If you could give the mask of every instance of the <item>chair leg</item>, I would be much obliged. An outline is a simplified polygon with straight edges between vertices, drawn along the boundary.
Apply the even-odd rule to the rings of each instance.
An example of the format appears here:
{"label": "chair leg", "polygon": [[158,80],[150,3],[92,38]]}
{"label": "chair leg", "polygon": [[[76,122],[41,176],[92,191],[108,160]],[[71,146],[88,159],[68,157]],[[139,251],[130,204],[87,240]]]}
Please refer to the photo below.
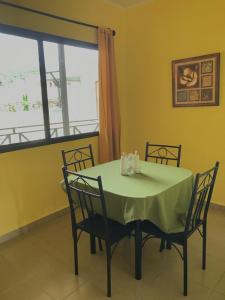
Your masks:
{"label": "chair leg", "polygon": [[183,276],[184,292],[184,296],[187,296],[188,282],[188,274],[187,257],[187,240],[185,240],[183,247]]}
{"label": "chair leg", "polygon": [[111,297],[111,250],[110,246],[106,243],[106,247],[107,263],[107,297]]}
{"label": "chair leg", "polygon": [[95,236],[92,234],[90,234],[90,253],[92,254],[96,254],[96,245]]}
{"label": "chair leg", "polygon": [[77,245],[78,241],[77,236],[77,231],[75,231],[73,235],[74,245],[74,263],[75,271],[75,275],[78,275],[78,249]]}
{"label": "chair leg", "polygon": [[171,250],[171,242],[168,240],[166,240],[166,248],[167,250]]}
{"label": "chair leg", "polygon": [[206,223],[203,223],[203,247],[202,262],[202,269],[205,270],[206,268]]}
{"label": "chair leg", "polygon": [[162,252],[165,248],[165,240],[163,239],[161,239],[160,248],[160,252]]}
{"label": "chair leg", "polygon": [[102,243],[100,238],[98,238],[98,243],[100,252],[101,251],[103,251]]}
{"label": "chair leg", "polygon": [[135,276],[136,280],[141,280],[142,276],[142,238],[141,225],[141,221],[139,220],[137,220],[135,226],[135,237],[134,242],[135,240]]}

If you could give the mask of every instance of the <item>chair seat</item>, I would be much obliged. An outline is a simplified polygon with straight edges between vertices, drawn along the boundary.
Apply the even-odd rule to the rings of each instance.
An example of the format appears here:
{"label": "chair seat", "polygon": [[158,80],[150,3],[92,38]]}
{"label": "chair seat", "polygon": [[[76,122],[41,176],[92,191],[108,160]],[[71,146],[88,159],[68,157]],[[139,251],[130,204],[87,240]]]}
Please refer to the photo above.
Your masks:
{"label": "chair seat", "polygon": [[161,239],[169,240],[172,242],[178,243],[179,244],[183,244],[183,242],[187,236],[184,232],[170,233],[166,233],[164,232],[154,224],[151,222],[146,220],[142,222],[141,229],[142,227],[142,232],[155,236]]}
{"label": "chair seat", "polygon": [[[84,231],[89,233],[93,233],[95,236],[100,238],[101,239],[106,240],[107,235],[105,231],[105,227],[104,218],[100,215],[96,214],[89,218],[88,218],[82,221],[77,224],[77,227]],[[119,241],[131,232],[132,228],[130,224],[126,225],[123,225],[119,223],[118,222],[108,218],[109,237],[109,241],[111,245]]]}

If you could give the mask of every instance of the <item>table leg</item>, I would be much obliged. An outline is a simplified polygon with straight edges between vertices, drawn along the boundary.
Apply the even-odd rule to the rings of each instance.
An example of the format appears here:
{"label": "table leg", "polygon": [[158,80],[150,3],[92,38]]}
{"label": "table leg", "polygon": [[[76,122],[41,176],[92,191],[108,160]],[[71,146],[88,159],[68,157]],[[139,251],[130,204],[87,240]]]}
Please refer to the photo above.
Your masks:
{"label": "table leg", "polygon": [[142,242],[141,225],[141,221],[139,220],[137,220],[135,226],[135,277],[138,281],[139,280],[142,278]]}

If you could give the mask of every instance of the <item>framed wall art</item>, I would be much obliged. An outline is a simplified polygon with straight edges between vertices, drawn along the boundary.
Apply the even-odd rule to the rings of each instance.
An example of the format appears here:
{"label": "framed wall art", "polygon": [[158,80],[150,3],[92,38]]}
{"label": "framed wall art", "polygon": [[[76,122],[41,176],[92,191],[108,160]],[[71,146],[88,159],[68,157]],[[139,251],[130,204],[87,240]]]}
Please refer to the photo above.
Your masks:
{"label": "framed wall art", "polygon": [[177,107],[196,106],[200,106],[219,105],[219,81],[220,59],[220,53],[216,53],[207,55],[172,61],[172,74],[173,96],[173,106]]}

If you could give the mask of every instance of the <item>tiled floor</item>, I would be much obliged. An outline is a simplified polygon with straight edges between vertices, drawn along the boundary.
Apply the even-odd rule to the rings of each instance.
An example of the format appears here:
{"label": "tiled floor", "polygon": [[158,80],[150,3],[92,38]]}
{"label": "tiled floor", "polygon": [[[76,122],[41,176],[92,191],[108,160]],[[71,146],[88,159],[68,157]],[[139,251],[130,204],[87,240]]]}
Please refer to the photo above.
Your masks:
{"label": "tiled floor", "polygon": [[[0,246],[0,300],[63,300],[106,299],[105,254],[99,252],[95,255],[89,255],[89,239],[84,233],[81,238],[79,248],[79,276],[73,275],[73,257],[69,215],[65,215],[46,224],[40,225],[28,233],[23,235]],[[190,239],[189,248],[189,295],[186,299],[182,295],[182,263],[174,249],[159,253],[159,240],[151,240],[143,249],[143,279],[139,281],[134,280],[134,262],[133,239],[124,239],[118,247],[112,262],[112,298],[123,300],[161,300],[192,299],[225,300],[225,213],[211,208],[208,225],[207,271],[201,271],[201,240],[197,233]]]}

